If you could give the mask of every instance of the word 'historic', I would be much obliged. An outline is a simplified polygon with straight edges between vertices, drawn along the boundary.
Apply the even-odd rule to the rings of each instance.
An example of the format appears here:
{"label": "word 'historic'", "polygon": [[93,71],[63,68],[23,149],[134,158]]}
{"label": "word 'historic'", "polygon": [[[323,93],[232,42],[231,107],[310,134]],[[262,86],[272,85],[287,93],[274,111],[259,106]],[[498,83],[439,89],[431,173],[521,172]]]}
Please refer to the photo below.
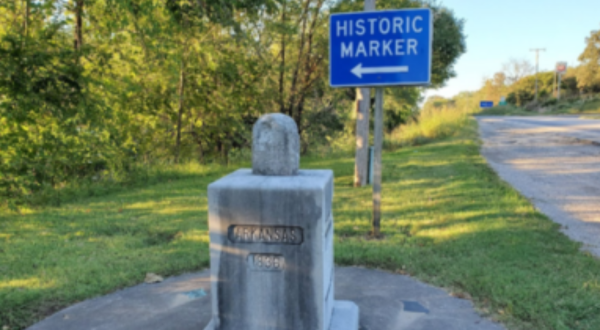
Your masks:
{"label": "word 'historic'", "polygon": [[414,17],[395,17],[391,19],[387,18],[377,18],[350,20],[341,20],[336,22],[336,36],[339,37],[358,36],[371,35],[375,35],[377,32],[382,35],[395,34],[422,33],[423,29],[422,24],[423,20],[423,16],[416,16]]}

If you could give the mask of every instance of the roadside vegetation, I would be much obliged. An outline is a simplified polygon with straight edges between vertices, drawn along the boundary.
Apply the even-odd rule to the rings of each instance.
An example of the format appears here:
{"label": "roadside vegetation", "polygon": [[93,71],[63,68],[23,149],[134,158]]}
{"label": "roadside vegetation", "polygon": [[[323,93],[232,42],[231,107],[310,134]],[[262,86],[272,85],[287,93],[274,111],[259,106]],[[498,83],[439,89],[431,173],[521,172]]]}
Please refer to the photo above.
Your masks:
{"label": "roadside vegetation", "polygon": [[[536,211],[530,203],[497,177],[479,154],[479,145],[474,120],[466,119],[453,133],[418,146],[409,146],[384,153],[382,240],[369,240],[371,195],[370,187],[353,189],[353,153],[303,158],[302,168],[332,168],[336,174],[335,215],[335,259],[339,265],[364,265],[410,275],[435,285],[445,287],[456,296],[473,300],[481,313],[517,329],[596,329],[600,327],[600,261],[579,250],[580,246],[559,232],[558,226]],[[206,193],[207,184],[238,167],[214,167],[193,164],[171,168],[171,175],[146,186],[139,186],[63,204],[59,207],[23,208],[20,213],[3,211],[0,216],[0,325],[10,329],[22,329],[49,314],[78,301],[140,283],[148,271],[166,276],[202,269],[209,266]]]}
{"label": "roadside vegetation", "polygon": [[[351,147],[355,125],[355,89],[330,89],[328,82],[328,19],[331,12],[362,10],[363,0],[243,0],[235,1],[155,0],[119,1],[48,0],[44,1],[23,0],[19,1],[0,1],[0,184],[0,207],[17,208],[48,203],[57,205],[70,199],[69,192],[84,184],[97,187],[127,185],[143,177],[148,167],[196,162],[202,164],[228,164],[247,159],[253,123],[264,113],[280,112],[293,117],[300,131],[302,154]],[[378,9],[430,7],[435,14],[434,29],[432,87],[439,86],[455,75],[453,64],[466,50],[462,19],[436,1],[406,0],[378,1]],[[417,113],[421,89],[417,87],[386,90],[386,124],[391,131]]]}
{"label": "roadside vegetation", "polygon": [[[358,10],[363,1],[343,0],[330,7],[320,0],[290,1],[250,0],[224,2],[166,1],[166,7],[147,0],[132,3],[103,1],[42,1],[25,0],[11,5],[0,4],[0,182],[0,329],[19,330],[70,304],[142,282],[147,272],[168,276],[209,267],[206,188],[209,183],[239,167],[248,165],[251,124],[264,112],[281,112],[292,116],[300,129],[304,168],[332,168],[335,172],[336,262],[341,265],[364,265],[407,274],[447,289],[457,296],[473,300],[481,313],[517,329],[600,329],[600,263],[559,232],[558,226],[534,210],[530,203],[497,177],[479,154],[479,143],[472,115],[478,112],[478,102],[511,92],[515,101],[503,110],[533,114],[530,102],[531,76],[498,74],[479,91],[461,94],[451,99],[433,97],[419,110],[420,88],[385,89],[386,152],[384,156],[382,240],[370,240],[371,188],[353,188],[354,90],[332,90],[327,86],[326,23],[328,12]],[[465,50],[462,22],[449,10],[431,3],[436,15],[434,54],[434,87],[454,76],[453,64]],[[572,84],[565,80],[565,101],[555,102],[545,93],[543,102],[561,112],[600,113],[593,74],[577,79],[575,93],[568,94]],[[420,1],[389,0],[384,8],[421,7]],[[586,51],[581,64],[594,73],[593,53]],[[541,89],[547,90],[547,76]]]}
{"label": "roadside vegetation", "polygon": [[[569,67],[559,83],[559,77],[552,71],[541,72],[536,75],[534,66],[527,60],[512,59],[502,65],[502,69],[490,77],[485,78],[482,87],[476,91],[463,93],[453,98],[430,97],[425,107],[441,108],[446,107],[461,109],[458,104],[469,98],[471,106],[478,107],[479,101],[493,101],[496,107],[481,112],[487,115],[526,115],[583,114],[593,114],[600,113],[600,29],[591,32],[586,39],[586,45],[579,57],[579,63],[569,63]],[[536,79],[538,83],[538,98],[536,101]],[[503,98],[505,105],[499,105]]]}
{"label": "roadside vegetation", "polygon": [[541,107],[533,109],[529,109],[512,105],[498,106],[488,109],[483,110],[479,113],[482,115],[504,115],[527,116],[550,115],[588,115],[592,118],[594,114],[600,114],[600,94],[585,99],[575,98],[568,99],[541,105]]}
{"label": "roadside vegetation", "polygon": [[418,114],[388,134],[385,143],[387,148],[393,150],[398,147],[421,145],[433,141],[445,138],[452,136],[462,129],[470,120],[470,115],[477,113],[479,110],[476,104],[475,98],[467,93],[455,97],[451,100],[440,100],[435,97],[429,100],[420,110]]}

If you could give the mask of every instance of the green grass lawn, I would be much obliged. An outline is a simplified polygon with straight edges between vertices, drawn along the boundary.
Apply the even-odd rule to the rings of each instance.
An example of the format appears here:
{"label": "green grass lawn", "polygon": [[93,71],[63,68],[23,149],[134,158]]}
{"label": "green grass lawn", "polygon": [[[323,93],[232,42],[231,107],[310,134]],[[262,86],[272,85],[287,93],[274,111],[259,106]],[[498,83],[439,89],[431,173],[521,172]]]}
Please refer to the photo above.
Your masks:
{"label": "green grass lawn", "polygon": [[[444,287],[458,296],[472,299],[482,313],[503,322],[512,329],[600,329],[600,261],[578,250],[580,245],[572,242],[559,232],[559,226],[537,213],[528,201],[503,182],[488,168],[480,154],[475,125],[472,120],[457,136],[418,147],[404,148],[384,154],[383,216],[382,229],[385,240],[369,240],[371,197],[370,187],[352,189],[353,159],[351,155],[303,160],[303,168],[332,168],[335,172],[335,260],[339,265],[363,265],[405,273],[432,284]],[[142,282],[147,271],[167,276],[201,269],[209,265],[207,226],[206,185],[234,168],[211,171],[189,167],[185,179],[172,181],[66,204],[61,207],[0,214],[0,328],[20,329],[69,304]]]}

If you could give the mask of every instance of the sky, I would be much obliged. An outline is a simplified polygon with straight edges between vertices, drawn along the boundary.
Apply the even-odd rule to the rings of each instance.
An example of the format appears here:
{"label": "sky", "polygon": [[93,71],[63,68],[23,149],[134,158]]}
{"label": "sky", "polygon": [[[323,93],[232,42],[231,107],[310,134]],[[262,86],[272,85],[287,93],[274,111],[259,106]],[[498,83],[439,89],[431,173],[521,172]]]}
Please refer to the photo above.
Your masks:
{"label": "sky", "polygon": [[483,79],[491,77],[502,68],[502,64],[507,62],[512,58],[530,60],[535,66],[535,53],[529,50],[533,48],[545,48],[547,52],[540,52],[540,71],[554,69],[556,62],[565,61],[571,66],[578,64],[578,58],[585,48],[585,39],[591,31],[600,29],[600,0],[439,0],[442,5],[453,10],[456,16],[465,19],[465,30],[467,51],[457,62],[455,66],[457,77],[448,81],[445,87],[438,90],[429,90],[425,96],[437,95],[451,97],[463,91],[475,91],[481,87]]}

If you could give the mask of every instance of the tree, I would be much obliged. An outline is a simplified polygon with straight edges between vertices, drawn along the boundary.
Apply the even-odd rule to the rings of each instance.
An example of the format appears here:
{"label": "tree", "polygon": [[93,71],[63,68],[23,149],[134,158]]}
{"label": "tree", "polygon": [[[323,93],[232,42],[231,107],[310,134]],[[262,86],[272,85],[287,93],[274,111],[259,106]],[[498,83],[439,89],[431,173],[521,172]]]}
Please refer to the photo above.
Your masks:
{"label": "tree", "polygon": [[466,42],[464,32],[464,20],[456,17],[453,11],[447,8],[435,5],[431,7],[434,12],[434,35],[433,48],[432,71],[432,83],[431,88],[437,88],[442,86],[450,79],[456,76],[456,72],[454,70],[454,66],[460,56],[466,52]]}
{"label": "tree", "polygon": [[[163,0],[52,0],[42,1],[20,0],[0,2],[0,195],[24,199],[40,190],[64,187],[76,177],[84,179],[125,177],[140,162],[197,160],[201,162],[212,159],[227,162],[231,155],[243,155],[250,145],[252,123],[264,112],[282,112],[292,116],[298,125],[303,153],[314,147],[332,145],[339,134],[352,134],[351,113],[346,109],[356,96],[354,91],[330,88],[328,84],[328,17],[332,11],[362,9],[363,0]],[[452,65],[464,48],[461,23],[449,10],[434,5],[435,29],[433,80],[436,87],[453,75]],[[414,114],[422,88],[387,89],[385,105],[386,130],[392,130]],[[421,7],[423,2],[415,0],[378,0],[379,9]]]}
{"label": "tree", "polygon": [[480,91],[482,95],[481,97],[486,100],[493,101],[498,104],[502,97],[506,95],[508,91],[508,87],[506,85],[506,75],[502,72],[498,72],[490,79],[484,79],[484,85]]}
{"label": "tree", "polygon": [[[535,95],[536,75],[529,75],[512,84],[508,89],[509,93],[507,97],[507,102],[518,106],[524,106],[535,99]],[[552,95],[554,83],[554,72],[540,72],[537,77],[538,81],[539,95],[542,98]]]}
{"label": "tree", "polygon": [[80,51],[83,44],[83,24],[84,4],[84,0],[75,0],[74,5],[75,25],[73,29],[75,33],[74,38],[74,47],[76,51]]}
{"label": "tree", "polygon": [[[294,118],[299,128],[299,132],[302,136],[304,126],[303,117],[306,99],[313,93],[312,91],[318,81],[323,79],[327,72],[327,63],[324,55],[327,49],[327,45],[325,24],[327,17],[323,10],[325,2],[324,0],[304,0],[299,3],[295,1],[283,0],[280,9],[281,14],[280,27],[278,31],[280,41],[278,58],[279,64],[278,98],[281,113],[285,113]],[[286,80],[285,68],[290,69]]]}
{"label": "tree", "polygon": [[524,59],[520,60],[512,58],[508,62],[503,64],[502,70],[505,76],[507,84],[511,85],[515,83],[525,77],[531,75],[535,72],[535,67],[529,61]]}
{"label": "tree", "polygon": [[578,57],[581,64],[576,73],[579,88],[591,89],[595,86],[600,87],[600,30],[596,31],[592,31],[589,37],[586,38],[586,47],[582,54]]}
{"label": "tree", "polygon": [[54,18],[56,3],[52,1],[31,3],[27,1],[22,6],[0,6],[0,24],[3,28],[0,40],[0,124],[0,195],[14,200],[62,182],[68,177],[85,176],[106,165],[109,159],[118,159],[118,152],[109,136],[107,123],[111,113],[101,99],[97,99],[89,92],[90,82],[82,65],[72,62],[79,54],[71,47],[65,47],[72,38],[68,36],[65,21]]}
{"label": "tree", "polygon": [[[175,150],[175,162],[179,162],[181,145],[182,121],[185,110],[185,93],[187,81],[187,72],[189,68],[189,53],[190,42],[198,41],[198,35],[194,31],[203,31],[206,27],[205,18],[223,27],[233,27],[233,31],[229,33],[232,38],[239,38],[240,26],[235,19],[237,10],[242,10],[249,13],[257,12],[262,6],[271,7],[274,3],[269,0],[257,0],[223,1],[216,0],[208,1],[198,1],[186,0],[182,1],[168,0],[166,4],[168,10],[176,23],[177,39],[179,54],[179,75],[177,91],[178,98],[177,105],[176,135]],[[223,144],[221,142],[221,148],[224,152]]]}

